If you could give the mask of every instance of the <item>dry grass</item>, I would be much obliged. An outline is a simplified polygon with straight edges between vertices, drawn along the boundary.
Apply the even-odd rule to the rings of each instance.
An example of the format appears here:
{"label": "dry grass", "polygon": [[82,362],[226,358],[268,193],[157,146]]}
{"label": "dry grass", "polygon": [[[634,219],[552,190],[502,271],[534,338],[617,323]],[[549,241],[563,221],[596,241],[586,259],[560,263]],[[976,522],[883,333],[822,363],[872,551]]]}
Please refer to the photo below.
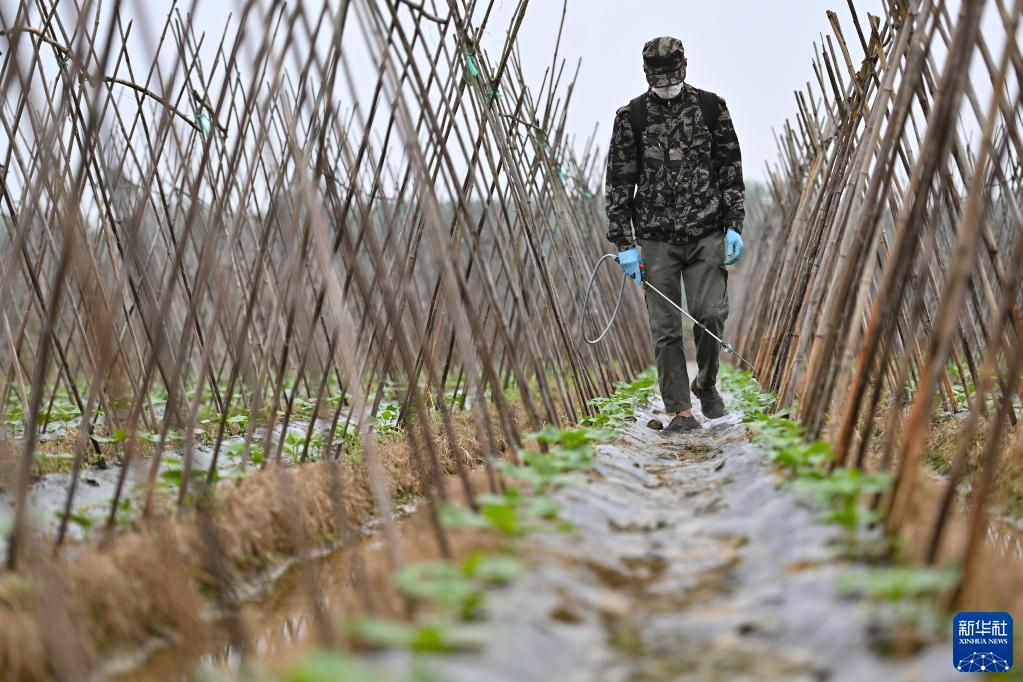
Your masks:
{"label": "dry grass", "polygon": [[[994,504],[997,511],[1017,520],[1023,520],[1023,426],[1009,427],[1003,437],[997,470],[989,500]],[[943,414],[935,416],[931,423],[924,446],[923,460],[935,474],[946,477],[951,463],[962,444],[966,422],[965,414],[954,415]],[[968,445],[966,459],[967,467],[963,481],[971,488],[979,470],[981,457],[990,433],[990,423],[985,420],[980,422]],[[879,429],[871,434],[871,443],[867,468],[872,470],[877,467],[880,452],[883,445],[881,434]],[[888,422],[891,406],[885,405],[880,411],[876,424],[885,426]],[[895,435],[901,439],[901,431]]]}
{"label": "dry grass", "polygon": [[[1017,614],[1023,607],[1023,555],[1020,550],[1023,534],[1019,528],[1005,522],[1003,515],[1023,520],[1023,429],[1017,425],[1006,433],[1001,445],[994,484],[987,500],[988,515],[986,533],[970,560],[970,570],[958,593],[943,594],[932,604],[937,611],[1006,611]],[[922,472],[917,478],[898,537],[892,545],[902,566],[917,567],[926,565],[941,503],[947,493],[949,467],[963,445],[968,415],[934,411],[923,446]],[[935,565],[945,567],[962,567],[969,538],[974,505],[971,497],[981,466],[981,457],[989,438],[991,426],[989,419],[981,419],[966,446],[966,469],[945,522]],[[886,398],[880,405],[869,432],[860,429],[857,436],[868,441],[865,469],[872,472],[882,470],[882,454],[887,443],[904,444],[904,419],[909,406],[899,407]],[[895,410],[899,418],[893,435],[885,433]],[[911,645],[917,647],[919,634],[912,627]]]}
{"label": "dry grass", "polygon": [[[37,442],[32,464],[31,475],[37,477],[54,473],[70,473],[73,468],[74,455],[78,446],[78,429],[70,428],[58,435]],[[21,442],[0,440],[0,490],[9,489],[13,484],[18,459],[22,456]],[[108,461],[115,461],[121,458],[123,445],[108,443],[99,444],[100,453],[98,456],[91,442],[86,448],[83,466],[95,465],[101,458]],[[143,440],[136,440],[134,453],[137,457],[148,458],[155,453],[155,445]]]}
{"label": "dry grass", "polygon": [[1018,521],[1023,521],[1023,426],[1019,424],[1006,437],[1001,456],[1001,462],[994,480],[994,488],[993,497],[1008,516]]}
{"label": "dry grass", "polygon": [[10,490],[13,485],[16,475],[17,454],[15,444],[8,440],[0,437],[0,491]]}
{"label": "dry grass", "polygon": [[42,636],[38,626],[38,619],[31,613],[17,611],[9,612],[6,608],[0,614],[0,662],[6,679],[27,682],[36,682],[51,679],[50,668],[42,642]]}
{"label": "dry grass", "polygon": [[[87,670],[114,653],[135,648],[152,637],[172,633],[185,638],[201,638],[206,629],[201,616],[219,583],[210,567],[215,552],[234,581],[252,578],[277,562],[346,537],[346,531],[369,520],[375,511],[363,461],[349,458],[339,463],[323,461],[292,467],[269,467],[244,477],[221,482],[204,511],[213,519],[217,548],[204,541],[197,524],[197,509],[176,515],[168,502],[160,506],[155,518],[112,537],[107,544],[89,543],[68,547],[55,559],[47,552],[25,558],[20,573],[0,578],[0,679],[37,680],[62,678],[61,669]],[[390,585],[390,562],[378,543],[364,543],[364,549],[354,555],[363,588],[352,592],[350,604],[341,605],[349,612],[371,610],[398,615],[405,606]],[[438,427],[438,448],[449,494],[455,496],[462,485],[454,477],[459,457],[472,471],[473,484],[479,491],[487,486],[481,465],[484,451],[470,413],[454,414],[456,442],[450,444]],[[427,488],[417,471],[411,443],[405,438],[379,443],[377,451],[394,499],[423,494]],[[401,524],[401,553],[406,560],[437,557],[439,551],[426,513],[415,513]],[[461,555],[484,540],[477,534],[454,533],[450,539],[455,552]],[[50,544],[41,538],[31,546],[45,548]],[[336,578],[351,581],[351,574]]]}
{"label": "dry grass", "polygon": [[[1009,428],[1003,437],[1000,447],[998,465],[989,499],[997,512],[1018,519],[1023,519],[1023,430],[1018,426]],[[925,444],[925,460],[937,474],[946,475],[952,460],[962,445],[964,435],[965,419],[943,416],[933,422]],[[963,480],[972,488],[981,466],[981,457],[988,441],[991,424],[985,420],[980,425],[968,444],[966,461],[968,466]]]}
{"label": "dry grass", "polygon": [[[1023,515],[1023,429],[1018,425],[1006,433],[1001,446],[997,470],[989,499],[988,532],[974,564],[979,571],[964,588],[961,602],[974,610],[1006,610],[1018,612],[1023,608],[1023,558],[1017,550],[1023,533],[1001,519],[1000,515],[1020,519]],[[952,460],[961,446],[966,420],[960,415],[943,415],[935,418],[928,433],[924,451],[925,462],[936,475],[920,477],[900,534],[900,554],[911,563],[921,563],[926,556],[941,500],[946,490],[946,475]],[[959,562],[965,554],[969,531],[972,487],[980,470],[980,459],[989,435],[990,424],[982,421],[967,448],[967,470],[964,481],[945,526],[938,563]],[[876,468],[878,451],[882,445],[880,436],[874,433],[868,468]],[[887,424],[887,407],[878,420],[878,424]]]}

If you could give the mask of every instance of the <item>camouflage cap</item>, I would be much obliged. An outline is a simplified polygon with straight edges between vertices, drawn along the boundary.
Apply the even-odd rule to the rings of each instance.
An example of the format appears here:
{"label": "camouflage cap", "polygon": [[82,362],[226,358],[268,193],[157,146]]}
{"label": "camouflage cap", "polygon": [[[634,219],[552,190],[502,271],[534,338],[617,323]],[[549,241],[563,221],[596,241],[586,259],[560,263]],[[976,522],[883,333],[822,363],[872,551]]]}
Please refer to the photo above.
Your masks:
{"label": "camouflage cap", "polygon": [[676,38],[668,37],[661,37],[648,41],[643,48],[643,53],[644,70],[648,83],[652,87],[662,87],[679,84],[685,80],[686,70],[685,54],[682,42]]}

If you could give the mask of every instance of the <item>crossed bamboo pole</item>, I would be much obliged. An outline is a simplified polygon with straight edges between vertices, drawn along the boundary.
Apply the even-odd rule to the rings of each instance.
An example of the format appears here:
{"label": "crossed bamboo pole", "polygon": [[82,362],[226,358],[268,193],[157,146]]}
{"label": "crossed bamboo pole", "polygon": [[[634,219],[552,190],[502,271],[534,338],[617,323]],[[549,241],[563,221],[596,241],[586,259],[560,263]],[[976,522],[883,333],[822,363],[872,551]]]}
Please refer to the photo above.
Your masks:
{"label": "crossed bamboo pole", "polygon": [[[402,564],[387,476],[375,444],[374,417],[396,395],[440,553],[451,551],[438,511],[450,496],[440,442],[457,446],[456,411],[469,412],[492,491],[503,486],[493,460],[516,455],[522,426],[509,396],[518,395],[530,430],[546,422],[576,421],[591,410],[586,402],[651,363],[648,349],[636,347],[627,331],[646,324],[639,297],[629,297],[621,314],[627,319],[600,349],[583,345],[576,284],[603,249],[598,150],[591,138],[581,156],[563,133],[571,89],[557,45],[541,90],[532,92],[522,73],[516,37],[529,3],[516,5],[495,62],[480,44],[494,3],[355,0],[318,8],[246,2],[214,42],[193,23],[197,1],[173,8],[158,26],[133,16],[127,4],[76,4],[71,21],[53,3],[24,0],[12,16],[0,15],[4,131],[0,280],[3,284],[0,415],[18,405],[27,418],[4,437],[19,441],[14,529],[7,539],[7,565],[16,569],[30,542],[66,543],[82,475],[102,457],[117,459],[119,479],[105,516],[103,539],[113,539],[123,500],[137,497],[142,516],[154,514],[165,454],[178,441],[182,469],[173,500],[197,511],[211,567],[223,566],[212,497],[232,415],[245,410],[251,416],[241,455],[243,466],[261,446],[264,468],[291,467],[318,456],[341,463],[356,436],[393,569]],[[30,532],[28,497],[34,452],[64,394],[81,414],[61,522],[53,539]],[[198,472],[194,429],[213,414],[211,461]],[[478,493],[464,455],[451,455],[462,496],[471,507]],[[375,76],[367,89],[348,44],[364,41]],[[229,572],[218,570],[223,609],[236,613]],[[300,454],[285,458],[285,436],[296,427],[306,435]],[[243,649],[246,633],[235,617],[231,638]],[[316,430],[326,431],[322,453],[310,448]],[[609,272],[597,285],[610,298],[615,284]],[[116,447],[101,447],[117,430],[126,440]],[[345,496],[339,470],[333,469],[339,497]],[[347,528],[343,498],[336,505]]]}
{"label": "crossed bamboo pole", "polygon": [[[1005,433],[1018,422],[1020,381],[1020,252],[1023,236],[1020,208],[1020,100],[1010,87],[1023,73],[1016,33],[1021,13],[1020,2],[964,0],[954,18],[941,0],[903,0],[889,4],[884,15],[861,22],[851,1],[847,4],[857,39],[847,42],[838,13],[828,13],[833,33],[820,41],[812,67],[816,82],[796,94],[797,117],[778,134],[779,163],[767,166],[769,199],[750,213],[765,231],[748,261],[736,334],[740,351],[754,358],[757,377],[779,395],[779,405],[791,405],[808,435],[831,440],[836,464],[894,472],[894,490],[876,501],[890,535],[898,535],[916,512],[923,467],[922,454],[935,410],[970,411],[920,560],[933,563],[949,560],[942,550],[953,508],[964,503],[969,510],[968,540],[955,558],[966,562],[959,600],[979,574],[976,562],[986,534],[991,486],[1000,465],[1022,454],[1005,450]],[[958,486],[966,475],[969,446],[984,423],[991,424],[976,472],[980,483],[964,501]],[[985,7],[997,25],[980,30]],[[990,86],[970,76],[979,69],[991,78]],[[992,55],[990,44],[1003,45]]]}

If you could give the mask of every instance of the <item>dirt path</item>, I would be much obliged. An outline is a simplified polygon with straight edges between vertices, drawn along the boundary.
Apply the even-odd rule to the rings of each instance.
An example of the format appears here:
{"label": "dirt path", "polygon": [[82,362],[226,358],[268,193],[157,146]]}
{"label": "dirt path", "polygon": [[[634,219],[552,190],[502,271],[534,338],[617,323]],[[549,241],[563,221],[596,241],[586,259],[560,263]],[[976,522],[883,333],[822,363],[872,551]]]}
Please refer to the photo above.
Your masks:
{"label": "dirt path", "polygon": [[[677,680],[953,680],[949,646],[931,646],[910,659],[885,659],[871,649],[872,606],[865,601],[841,596],[837,586],[842,575],[857,568],[842,560],[839,529],[822,521],[820,513],[801,504],[758,447],[749,443],[738,412],[708,423],[699,434],[665,437],[645,426],[659,404],[641,412],[617,442],[596,446],[595,466],[586,483],[564,487],[555,494],[563,517],[576,527],[575,533],[539,532],[524,538],[520,554],[533,567],[508,587],[488,593],[486,611],[493,642],[477,653],[433,656],[387,653],[375,660],[396,679],[409,679],[409,670],[427,670],[435,680],[506,682],[645,682]],[[247,621],[260,648],[283,653],[303,643],[310,630],[309,601],[300,581],[286,575],[269,592],[246,606]],[[324,602],[331,603],[333,592],[352,589],[344,551],[318,559]],[[134,679],[166,679],[169,671],[182,672],[196,656],[169,649],[130,676]],[[227,642],[207,642],[203,662],[233,667]]]}
{"label": "dirt path", "polygon": [[[820,521],[819,514],[800,505],[755,446],[748,442],[737,412],[707,423],[700,434],[665,438],[645,426],[653,410],[642,413],[618,443],[600,446],[590,483],[561,490],[562,514],[578,528],[574,534],[541,534],[529,538],[525,555],[535,557],[536,569],[490,599],[489,619],[499,624],[494,644],[478,655],[434,658],[423,666],[445,680],[602,680],[952,680],[950,648],[933,645],[909,660],[885,660],[870,650],[870,604],[840,595],[835,584],[850,567],[840,561],[837,529]],[[392,658],[390,663],[400,670],[408,661]]]}

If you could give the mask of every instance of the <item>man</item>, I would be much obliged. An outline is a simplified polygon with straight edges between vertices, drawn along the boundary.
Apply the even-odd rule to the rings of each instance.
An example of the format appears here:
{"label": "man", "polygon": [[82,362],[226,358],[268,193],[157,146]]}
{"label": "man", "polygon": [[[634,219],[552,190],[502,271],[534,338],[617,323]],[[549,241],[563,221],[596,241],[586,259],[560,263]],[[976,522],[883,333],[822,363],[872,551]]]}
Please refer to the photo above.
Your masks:
{"label": "man", "polygon": [[[681,41],[663,36],[647,43],[642,50],[644,69],[650,90],[616,112],[606,174],[606,203],[609,222],[608,239],[618,247],[622,271],[642,286],[644,280],[681,306],[681,281],[684,281],[689,313],[720,338],[728,311],[726,266],[738,262],[743,250],[741,234],[744,215],[744,191],[739,144],[724,100],[685,83],[687,62]],[[690,389],[700,400],[702,415],[711,419],[724,416],[724,403],[716,388],[719,342],[694,327],[699,372],[690,387],[684,354],[681,314],[649,287],[645,287],[660,387],[667,413],[674,415],[665,430],[673,432],[698,430],[702,427],[692,414]]]}

